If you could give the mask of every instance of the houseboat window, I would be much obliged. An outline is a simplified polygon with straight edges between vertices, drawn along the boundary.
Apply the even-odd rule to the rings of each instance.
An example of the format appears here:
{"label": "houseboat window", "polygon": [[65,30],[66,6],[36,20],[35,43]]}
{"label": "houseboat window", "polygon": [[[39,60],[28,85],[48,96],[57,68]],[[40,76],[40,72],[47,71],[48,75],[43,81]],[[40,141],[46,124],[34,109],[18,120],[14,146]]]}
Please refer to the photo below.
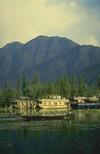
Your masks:
{"label": "houseboat window", "polygon": [[48,105],[48,102],[44,103],[47,105]]}
{"label": "houseboat window", "polygon": [[44,105],[46,105],[46,102],[44,102]]}
{"label": "houseboat window", "polygon": [[54,105],[57,105],[57,102],[54,102]]}
{"label": "houseboat window", "polygon": [[54,102],[50,102],[52,106],[53,104],[54,106]]}

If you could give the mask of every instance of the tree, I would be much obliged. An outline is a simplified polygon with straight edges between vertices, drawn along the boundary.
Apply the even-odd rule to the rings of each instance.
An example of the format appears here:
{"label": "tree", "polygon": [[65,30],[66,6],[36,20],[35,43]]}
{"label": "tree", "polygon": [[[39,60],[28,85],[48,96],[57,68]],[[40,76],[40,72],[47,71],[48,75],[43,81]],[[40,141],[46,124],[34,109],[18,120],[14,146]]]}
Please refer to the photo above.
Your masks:
{"label": "tree", "polygon": [[39,82],[39,77],[36,73],[33,77],[32,81],[32,85],[37,84],[39,84],[40,80]]}
{"label": "tree", "polygon": [[82,77],[80,77],[79,82],[78,94],[81,96],[86,96],[87,94],[88,87],[86,83]]}
{"label": "tree", "polygon": [[70,79],[70,86],[71,88],[70,93],[70,97],[73,97],[78,95],[78,85],[77,78],[74,76],[73,75]]}
{"label": "tree", "polygon": [[98,76],[97,81],[97,86],[100,91],[100,76]]}
{"label": "tree", "polygon": [[16,95],[15,93],[17,100],[20,96],[20,81],[21,80],[17,79],[16,84],[16,93],[15,91]]}
{"label": "tree", "polygon": [[66,97],[65,98],[70,96],[70,91],[71,89],[69,79],[67,75],[63,75],[65,76],[60,80],[60,93],[62,97]]}
{"label": "tree", "polygon": [[23,96],[27,96],[27,92],[26,89],[28,85],[28,81],[25,76],[23,76],[22,81],[22,90]]}

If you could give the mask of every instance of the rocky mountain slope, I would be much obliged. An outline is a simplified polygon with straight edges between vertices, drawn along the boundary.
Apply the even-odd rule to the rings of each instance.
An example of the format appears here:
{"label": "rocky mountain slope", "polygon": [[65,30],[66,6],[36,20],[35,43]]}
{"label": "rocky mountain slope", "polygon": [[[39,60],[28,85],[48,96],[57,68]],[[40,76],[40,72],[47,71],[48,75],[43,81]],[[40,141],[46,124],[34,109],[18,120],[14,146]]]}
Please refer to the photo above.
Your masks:
{"label": "rocky mountain slope", "polygon": [[0,85],[5,84],[3,83],[7,80],[14,81],[18,78],[24,75],[26,75],[30,80],[34,74],[39,74],[41,79],[41,80],[46,81],[54,80],[56,78],[65,74],[66,73],[69,75],[81,75],[85,77],[88,81],[89,82],[93,82],[97,77],[100,73],[100,47],[97,47],[89,45],[80,45],[66,38],[62,37],[54,37],[40,36],[30,41],[25,44],[21,44],[20,42],[16,42],[9,44],[8,44],[2,48],[0,48]]}

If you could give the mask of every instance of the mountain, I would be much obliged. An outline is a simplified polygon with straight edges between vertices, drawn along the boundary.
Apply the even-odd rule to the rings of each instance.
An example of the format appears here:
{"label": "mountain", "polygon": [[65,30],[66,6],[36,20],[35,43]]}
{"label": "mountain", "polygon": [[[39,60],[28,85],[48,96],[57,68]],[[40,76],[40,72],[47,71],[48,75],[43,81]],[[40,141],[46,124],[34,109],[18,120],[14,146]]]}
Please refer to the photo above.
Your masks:
{"label": "mountain", "polygon": [[33,39],[25,44],[21,44],[20,42],[15,42],[8,44],[2,48],[0,48],[0,85],[3,85],[6,80],[14,82],[16,79],[25,75],[26,77],[30,79],[32,78],[34,74],[39,74],[41,80],[46,81],[54,80],[56,78],[65,74],[66,73],[69,75],[81,75],[85,77],[88,81],[89,82],[93,82],[97,77],[100,73],[100,47],[97,47],[89,45],[80,45],[74,42],[73,41],[63,37],[56,37],[38,36],[37,38]]}

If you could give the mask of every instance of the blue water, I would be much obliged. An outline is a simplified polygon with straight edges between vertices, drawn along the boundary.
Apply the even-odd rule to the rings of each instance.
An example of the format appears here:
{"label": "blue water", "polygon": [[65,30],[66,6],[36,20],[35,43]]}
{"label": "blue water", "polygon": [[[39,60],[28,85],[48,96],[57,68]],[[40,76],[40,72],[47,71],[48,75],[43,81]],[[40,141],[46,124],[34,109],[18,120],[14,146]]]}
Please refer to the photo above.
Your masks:
{"label": "blue water", "polygon": [[76,110],[78,111],[73,111],[73,115],[66,120],[62,120],[54,121],[56,120],[48,121],[33,121],[29,122],[19,121],[0,121],[0,154],[100,154],[100,110],[79,110],[81,111]]}

